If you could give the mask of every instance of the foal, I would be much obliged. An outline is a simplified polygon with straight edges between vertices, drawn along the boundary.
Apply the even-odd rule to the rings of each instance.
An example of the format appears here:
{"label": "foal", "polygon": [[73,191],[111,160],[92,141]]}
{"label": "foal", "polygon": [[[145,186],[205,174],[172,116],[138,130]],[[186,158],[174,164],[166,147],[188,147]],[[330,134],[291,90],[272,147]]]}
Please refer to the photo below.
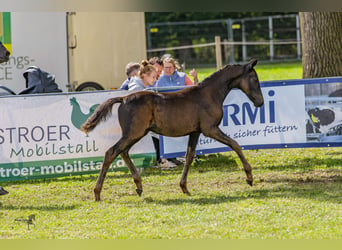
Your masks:
{"label": "foal", "polygon": [[118,97],[107,100],[97,108],[92,116],[83,124],[81,129],[87,133],[94,129],[98,123],[105,119],[111,114],[112,108],[115,103],[120,103],[118,110],[118,115],[119,123],[122,129],[122,136],[116,144],[106,151],[103,165],[94,190],[95,198],[96,202],[100,200],[100,194],[106,174],[110,165],[119,154],[125,162],[131,172],[137,188],[136,191],[140,197],[142,190],[142,184],[140,176],[128,155],[129,149],[150,131],[167,136],[175,137],[189,135],[185,164],[180,182],[180,187],[184,193],[190,194],[187,188],[187,178],[189,167],[193,160],[198,139],[201,133],[218,141],[228,146],[237,153],[243,165],[247,178],[247,183],[252,186],[253,180],[251,168],[243,154],[241,149],[237,142],[224,134],[218,127],[221,121],[223,114],[222,106],[225,99],[230,90],[234,88],[238,88],[246,94],[256,107],[262,106],[264,102],[257,75],[253,67],[257,64],[255,59],[244,65],[227,65],[222,69],[214,73],[197,86],[190,87],[176,92],[168,93],[157,93],[150,91],[142,91],[134,93],[124,97]]}

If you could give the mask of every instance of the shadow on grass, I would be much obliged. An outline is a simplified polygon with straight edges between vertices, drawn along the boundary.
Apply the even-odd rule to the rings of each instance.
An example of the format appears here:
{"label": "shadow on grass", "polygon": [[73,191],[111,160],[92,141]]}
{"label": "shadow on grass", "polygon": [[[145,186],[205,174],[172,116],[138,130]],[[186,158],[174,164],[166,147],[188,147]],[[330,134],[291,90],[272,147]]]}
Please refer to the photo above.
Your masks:
{"label": "shadow on grass", "polygon": [[340,159],[331,159],[327,158],[321,159],[323,158],[306,157],[306,158],[294,160],[293,163],[288,164],[270,165],[272,166],[259,167],[257,168],[268,170],[276,171],[293,170],[300,170],[304,172],[310,170],[311,170],[318,166],[324,166],[328,168],[340,166],[342,165],[342,163]]}
{"label": "shadow on grass", "polygon": [[[245,200],[264,200],[265,203],[268,199],[283,198],[299,198],[333,203],[342,204],[342,177],[337,171],[331,175],[323,176],[308,175],[305,177],[294,178],[284,177],[272,177],[267,180],[260,181],[253,187],[237,191],[232,190],[229,194],[225,194],[201,193],[197,194],[192,190],[192,196],[188,196],[179,192],[179,198],[169,199],[156,199],[148,197],[144,199],[145,202],[163,205],[181,205],[185,203],[200,205],[211,205],[223,203],[237,202]],[[266,187],[262,183],[273,185],[270,187],[264,188]]]}
{"label": "shadow on grass", "polygon": [[278,187],[263,189],[238,192],[234,192],[231,194],[218,194],[214,195],[210,194],[196,195],[188,197],[182,194],[183,196],[179,198],[169,199],[165,200],[160,199],[156,199],[148,197],[144,199],[145,202],[150,203],[161,205],[171,206],[176,205],[190,204],[199,205],[212,205],[226,203],[238,202],[246,200],[257,200],[265,202],[272,199],[281,198],[287,199],[288,198],[298,198],[318,201],[341,204],[342,202],[341,194],[336,189],[333,193],[323,188],[317,189],[316,184],[311,184],[304,187],[292,186],[288,186]]}

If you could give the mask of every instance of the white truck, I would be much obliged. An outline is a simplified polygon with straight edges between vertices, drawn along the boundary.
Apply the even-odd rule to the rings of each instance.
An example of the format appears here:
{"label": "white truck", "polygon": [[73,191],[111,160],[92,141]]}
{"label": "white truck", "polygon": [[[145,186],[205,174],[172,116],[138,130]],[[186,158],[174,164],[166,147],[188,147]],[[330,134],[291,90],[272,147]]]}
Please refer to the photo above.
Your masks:
{"label": "white truck", "polygon": [[36,66],[54,75],[56,83],[63,92],[72,91],[111,89],[117,89],[125,79],[125,67],[128,62],[139,62],[146,57],[145,21],[143,12],[9,12],[1,12],[0,17],[0,40],[11,52],[10,61],[0,64],[0,84],[12,90],[17,93],[26,88],[26,83],[22,73],[30,66]]}

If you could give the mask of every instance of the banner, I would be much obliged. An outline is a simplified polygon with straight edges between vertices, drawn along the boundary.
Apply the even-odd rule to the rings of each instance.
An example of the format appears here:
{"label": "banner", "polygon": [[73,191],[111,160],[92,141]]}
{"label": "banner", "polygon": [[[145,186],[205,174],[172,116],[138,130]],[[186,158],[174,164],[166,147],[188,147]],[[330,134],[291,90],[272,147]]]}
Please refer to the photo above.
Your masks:
{"label": "banner", "polygon": [[[127,95],[127,91],[102,91],[94,93],[83,93],[39,95],[0,97],[0,181],[16,180],[62,176],[68,175],[97,173],[101,168],[105,151],[116,143],[121,135],[121,129],[118,123],[117,114],[118,105],[114,105],[112,116],[105,121],[100,123],[88,136],[80,131],[80,127],[93,112],[97,106],[109,98]],[[138,168],[150,166],[155,159],[155,152],[152,141],[151,136],[147,135],[130,150],[132,160]],[[126,169],[125,163],[118,157],[111,167],[112,170],[119,169]]]}
{"label": "banner", "polygon": [[[264,105],[259,108],[255,108],[253,104],[243,92],[239,90],[232,90],[228,95],[223,104],[223,116],[222,121],[219,127],[224,133],[238,142],[243,149],[276,148],[299,147],[317,147],[342,146],[342,77],[332,78],[312,79],[264,82],[261,85],[264,98]],[[161,136],[160,139],[162,157],[167,158],[176,157],[185,155],[188,137],[173,138]],[[198,142],[196,154],[203,154],[220,152],[230,150],[230,148],[210,138],[206,137],[201,134]]]}

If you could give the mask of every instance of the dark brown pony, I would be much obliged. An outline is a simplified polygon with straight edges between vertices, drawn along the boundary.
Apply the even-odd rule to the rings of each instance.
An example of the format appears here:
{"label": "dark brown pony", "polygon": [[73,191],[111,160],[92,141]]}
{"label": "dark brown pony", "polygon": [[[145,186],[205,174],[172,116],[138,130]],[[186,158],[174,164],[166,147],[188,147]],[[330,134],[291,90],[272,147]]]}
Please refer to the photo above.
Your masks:
{"label": "dark brown pony", "polygon": [[223,114],[222,106],[225,99],[230,90],[234,88],[238,88],[246,94],[256,107],[262,106],[264,102],[257,74],[253,68],[256,64],[258,60],[251,60],[248,64],[242,65],[228,65],[204,80],[197,86],[190,87],[176,92],[168,93],[157,93],[150,91],[142,91],[134,93],[124,97],[118,97],[110,99],[99,106],[91,117],[83,124],[81,129],[87,133],[94,129],[98,123],[105,119],[111,114],[112,106],[116,103],[120,103],[118,110],[118,117],[120,125],[122,129],[122,136],[116,144],[106,151],[102,169],[98,178],[94,191],[96,201],[100,200],[100,194],[106,174],[110,165],[119,154],[125,162],[131,172],[137,188],[136,191],[140,196],[142,192],[142,184],[140,176],[128,155],[129,149],[150,131],[167,136],[175,137],[189,135],[188,145],[186,155],[186,160],[180,183],[180,187],[184,193],[190,194],[187,188],[187,178],[189,167],[193,160],[198,139],[201,133],[218,141],[229,146],[233,150],[237,153],[241,160],[247,177],[247,183],[252,186],[253,180],[251,168],[237,142],[224,134],[218,127],[221,121]]}

